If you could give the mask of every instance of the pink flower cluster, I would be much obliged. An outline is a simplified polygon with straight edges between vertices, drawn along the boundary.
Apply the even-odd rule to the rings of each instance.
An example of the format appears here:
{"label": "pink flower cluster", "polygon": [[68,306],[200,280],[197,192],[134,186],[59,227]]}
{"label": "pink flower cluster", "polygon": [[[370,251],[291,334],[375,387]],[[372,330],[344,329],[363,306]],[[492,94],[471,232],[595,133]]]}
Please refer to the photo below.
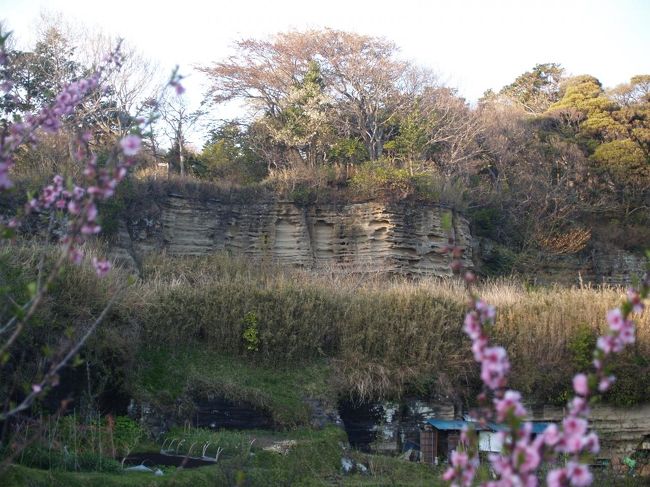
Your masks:
{"label": "pink flower cluster", "polygon": [[465,451],[455,450],[451,454],[451,462],[455,468],[447,470],[443,475],[443,480],[450,481],[456,481],[451,485],[471,486],[474,477],[479,464],[478,456],[469,456]]}
{"label": "pink flower cluster", "polygon": [[620,309],[617,308],[609,311],[606,318],[610,328],[610,333],[605,336],[599,337],[597,344],[597,348],[606,356],[613,352],[617,353],[622,351],[626,345],[634,343],[635,339],[635,329],[633,323],[629,320],[625,319]]}
{"label": "pink flower cluster", "polygon": [[[56,96],[53,104],[42,109],[39,113],[26,115],[22,121],[11,124],[5,132],[0,135],[0,190],[6,190],[13,186],[9,173],[14,164],[14,153],[23,143],[36,143],[36,130],[41,129],[50,133],[54,133],[61,129],[65,117],[73,113],[76,107],[82,103],[86,98],[100,86],[102,79],[102,75],[107,71],[121,66],[121,57],[118,46],[108,57],[105,64],[89,77],[70,83]],[[0,67],[4,66],[8,60],[3,42],[0,46]],[[2,84],[4,90],[11,89],[11,80],[5,80]]]}
{"label": "pink flower cluster", "polygon": [[[98,222],[98,211],[95,200],[104,200],[113,196],[117,186],[126,176],[129,168],[135,163],[134,157],[141,149],[141,138],[134,134],[128,135],[120,141],[121,155],[117,160],[113,168],[98,168],[95,156],[87,148],[89,134],[84,134],[79,137],[76,158],[81,162],[86,162],[84,173],[87,185],[82,187],[72,184],[64,186],[64,179],[57,174],[50,185],[45,186],[37,197],[30,200],[24,209],[27,214],[34,212],[59,211],[68,214],[67,230],[61,240],[70,260],[77,264],[83,260],[84,254],[81,248],[87,236],[99,233],[102,229]],[[106,57],[105,62],[92,76],[68,84],[55,98],[54,102],[36,114],[27,114],[22,121],[11,124],[0,137],[0,190],[6,190],[12,186],[9,172],[14,163],[13,157],[19,147],[26,143],[36,143],[38,129],[53,133],[59,131],[62,127],[65,119],[93,92],[100,87],[105,71],[121,67],[122,57],[118,47]],[[106,275],[110,269],[110,261],[94,258],[93,263],[96,272],[100,277]],[[7,58],[3,43],[0,47],[0,63],[5,63]],[[11,228],[18,226],[18,219],[11,219]]]}
{"label": "pink flower cluster", "polygon": [[472,341],[472,349],[475,360],[481,364],[481,378],[484,383],[492,389],[497,389],[505,386],[510,367],[506,351],[501,347],[487,347],[488,342],[487,338],[483,332],[483,325],[492,323],[495,318],[496,314],[495,308],[480,300],[474,301],[474,309],[467,313],[464,324],[464,330]]}
{"label": "pink flower cluster", "polygon": [[[95,199],[104,200],[113,196],[117,186],[126,176],[129,168],[136,162],[133,158],[140,150],[141,140],[137,135],[129,135],[121,140],[120,144],[124,157],[120,159],[112,170],[97,167],[96,159],[94,155],[90,153],[85,154],[87,161],[84,173],[89,184],[85,187],[73,185],[68,189],[64,188],[63,179],[60,175],[56,175],[51,184],[43,188],[38,198],[34,198],[26,204],[26,213],[44,211],[53,209],[69,213],[68,229],[62,241],[72,262],[78,264],[83,260],[84,254],[81,247],[87,236],[97,234],[102,230],[97,220],[98,212]],[[106,260],[99,260],[95,258],[93,264],[97,274],[101,277],[107,274],[110,269],[110,263]]]}
{"label": "pink flower cluster", "polygon": [[[635,335],[634,323],[627,317],[633,312],[642,312],[644,305],[642,300],[648,296],[650,285],[647,275],[640,291],[630,290],[622,307],[608,312],[609,334],[598,339],[597,348],[594,353],[594,374],[577,374],[573,379],[573,386],[576,396],[569,402],[567,414],[560,427],[551,424],[542,434],[534,437],[532,433],[532,423],[524,421],[528,414],[519,392],[506,389],[510,366],[506,351],[501,347],[490,346],[485,330],[485,325],[494,324],[496,309],[479,299],[473,297],[471,310],[467,313],[463,329],[472,341],[472,349],[475,360],[481,364],[481,377],[485,390],[479,397],[484,406],[480,413],[482,422],[493,420],[504,425],[505,431],[499,433],[503,446],[502,454],[491,454],[488,459],[498,479],[484,483],[487,487],[510,487],[519,486],[534,487],[538,485],[537,471],[543,460],[557,462],[559,455],[569,456],[566,466],[551,469],[546,478],[549,487],[581,487],[591,485],[594,477],[583,460],[586,454],[597,454],[600,449],[599,439],[596,433],[589,431],[588,422],[589,411],[588,400],[593,393],[607,391],[614,381],[614,377],[605,375],[604,361],[611,353],[622,351],[625,346],[634,343]],[[478,460],[478,446],[475,433],[468,431],[463,433],[461,440],[462,451],[451,455],[451,465],[443,475],[443,479],[450,482],[452,486],[470,486],[473,481]],[[469,285],[476,277],[469,273],[465,277]],[[491,394],[492,402],[487,400]]]}

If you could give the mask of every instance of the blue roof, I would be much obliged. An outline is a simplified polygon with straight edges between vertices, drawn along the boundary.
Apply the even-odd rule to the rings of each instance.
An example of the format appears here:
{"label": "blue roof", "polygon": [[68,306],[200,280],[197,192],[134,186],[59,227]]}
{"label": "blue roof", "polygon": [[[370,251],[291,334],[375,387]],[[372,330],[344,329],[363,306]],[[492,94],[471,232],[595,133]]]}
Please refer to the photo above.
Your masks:
{"label": "blue roof", "polygon": [[459,420],[428,419],[426,422],[435,428],[439,430],[462,430],[463,428],[472,426],[476,430],[484,430],[485,428],[480,426],[478,423],[474,422]]}
{"label": "blue roof", "polygon": [[533,422],[532,425],[532,432],[535,434],[539,434],[543,433],[546,428],[550,425],[555,423],[543,422]]}
{"label": "blue roof", "polygon": [[499,432],[500,431],[508,431],[509,427],[505,425],[499,424],[493,422],[489,422],[488,425],[489,429],[493,431]]}
{"label": "blue roof", "polygon": [[[541,434],[549,425],[554,423],[544,422],[532,422],[532,434]],[[506,425],[494,423],[493,421],[488,424],[489,429],[493,431],[506,431],[509,429]]]}

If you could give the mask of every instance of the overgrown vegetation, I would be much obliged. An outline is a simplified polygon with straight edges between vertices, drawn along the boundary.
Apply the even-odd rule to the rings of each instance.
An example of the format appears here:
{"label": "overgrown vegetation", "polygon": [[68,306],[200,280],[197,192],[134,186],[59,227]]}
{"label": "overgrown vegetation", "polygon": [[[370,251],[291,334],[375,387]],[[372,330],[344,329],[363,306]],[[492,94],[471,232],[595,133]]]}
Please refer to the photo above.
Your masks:
{"label": "overgrown vegetation", "polygon": [[[257,403],[272,414],[279,425],[304,424],[306,411],[301,408],[301,397],[326,395],[323,391],[367,397],[394,397],[414,390],[425,395],[437,389],[453,395],[461,402],[470,396],[478,374],[461,332],[465,295],[460,283],[432,280],[414,282],[347,275],[315,275],[219,254],[200,258],[149,257],[143,264],[141,279],[126,290],[125,296],[116,306],[83,355],[88,371],[68,372],[77,375],[77,395],[90,388],[90,399],[99,399],[106,390],[123,391],[126,398],[138,391],[150,400],[172,403],[186,393],[198,390],[220,391]],[[583,366],[589,342],[601,331],[606,310],[617,302],[623,290],[611,288],[530,288],[512,281],[497,281],[485,284],[480,293],[500,309],[493,335],[510,351],[513,367],[513,386],[538,401],[561,401],[560,392],[569,386],[570,377]],[[23,339],[23,351],[57,346],[53,339],[59,329],[77,329],[106,304],[105,288],[127,280],[126,272],[115,272],[110,281],[99,281],[90,271],[71,266],[62,274],[47,303]],[[649,389],[646,358],[650,344],[650,322],[647,313],[638,321],[638,346],[617,364],[632,381],[621,380],[608,397],[613,403],[630,404],[644,401]],[[3,248],[5,280],[17,283],[34,268],[36,246]],[[26,363],[21,381],[28,387],[30,375],[38,371]],[[3,395],[20,394],[20,389],[5,389]],[[90,383],[81,378],[90,373]]]}

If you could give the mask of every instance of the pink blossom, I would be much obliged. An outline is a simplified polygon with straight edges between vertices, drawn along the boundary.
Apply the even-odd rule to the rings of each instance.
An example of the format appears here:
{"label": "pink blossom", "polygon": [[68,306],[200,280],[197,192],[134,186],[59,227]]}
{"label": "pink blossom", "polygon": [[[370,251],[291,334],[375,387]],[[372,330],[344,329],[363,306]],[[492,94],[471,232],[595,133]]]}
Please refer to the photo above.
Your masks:
{"label": "pink blossom", "polygon": [[454,468],[451,467],[446,470],[442,476],[443,480],[448,482],[454,479],[456,475],[456,472]]}
{"label": "pink blossom", "polygon": [[[504,445],[502,454],[491,454],[489,458],[497,478],[482,485],[489,487],[537,486],[538,481],[536,473],[543,458],[557,459],[559,453],[568,454],[569,460],[566,468],[555,468],[547,474],[547,482],[550,487],[583,487],[592,483],[593,477],[587,466],[579,462],[585,453],[596,454],[600,451],[599,438],[595,432],[588,432],[588,398],[591,393],[588,374],[579,373],[571,381],[576,395],[569,403],[568,413],[562,423],[562,430],[556,425],[548,426],[543,434],[532,439],[532,423],[522,421],[527,414],[518,392],[511,390],[504,391],[510,369],[507,353],[502,347],[490,346],[482,326],[495,318],[494,308],[481,300],[473,298],[473,309],[465,317],[464,330],[472,340],[472,350],[476,360],[481,366],[481,378],[485,387],[479,398],[481,419],[493,419],[508,426],[506,431],[499,432],[500,441]],[[610,330],[609,334],[598,339],[593,363],[599,391],[604,393],[614,381],[614,376],[605,377],[603,373],[605,360],[610,353],[622,351],[627,345],[635,342],[635,328],[627,313],[618,308],[606,313]],[[453,466],[442,477],[454,486],[472,485],[477,465],[475,457],[470,459],[465,452],[453,452],[451,459]],[[642,310],[641,294],[630,289],[628,293],[628,305],[632,305],[632,310]],[[463,433],[460,442],[474,448],[476,439]],[[489,390],[493,392],[492,409],[486,407]],[[643,285],[643,297],[647,296],[647,280]],[[473,281],[467,280],[468,286]]]}
{"label": "pink blossom", "polygon": [[525,479],[525,484],[524,482],[525,487],[537,487],[539,483],[537,476],[533,474],[529,474]]}
{"label": "pink blossom", "polygon": [[544,443],[549,446],[555,446],[559,441],[561,436],[558,427],[554,424],[550,424],[543,432]]}
{"label": "pink blossom", "polygon": [[477,300],[475,306],[476,309],[480,312],[482,321],[493,320],[496,316],[496,311],[494,307],[481,300]]}
{"label": "pink blossom", "polygon": [[88,195],[89,194],[95,196],[99,196],[103,195],[104,191],[100,188],[96,186],[91,186],[87,188]]}
{"label": "pink blossom", "polygon": [[598,436],[594,432],[590,432],[587,436],[583,437],[583,443],[582,448],[588,451],[593,454],[597,454],[600,450],[600,445]]}
{"label": "pink blossom", "polygon": [[502,422],[506,420],[508,416],[512,414],[516,417],[523,417],[526,415],[526,411],[524,407],[521,403],[521,394],[518,392],[513,390],[509,390],[505,392],[503,399],[495,399],[494,402],[497,415],[497,421]]}
{"label": "pink blossom", "polygon": [[89,222],[92,222],[96,220],[98,213],[98,212],[97,208],[95,204],[91,203],[92,204],[89,204],[86,210],[86,217]]}
{"label": "pink blossom", "polygon": [[570,401],[569,406],[570,416],[577,416],[581,415],[585,416],[589,414],[589,409],[587,401],[584,397],[576,396]]}
{"label": "pink blossom", "polygon": [[586,433],[588,427],[588,423],[585,419],[572,417],[568,417],[563,420],[563,430],[566,435],[571,436],[581,436]]}
{"label": "pink blossom", "polygon": [[628,300],[632,305],[634,313],[642,313],[643,309],[644,309],[644,305],[640,297],[639,292],[633,289],[627,289],[627,296]]}
{"label": "pink blossom", "polygon": [[519,467],[520,471],[527,473],[531,472],[537,469],[541,461],[541,457],[538,449],[533,446],[528,446],[520,450],[523,457],[523,461]]}
{"label": "pink blossom", "polygon": [[73,264],[78,265],[83,261],[84,253],[80,249],[76,248],[71,248],[68,253],[68,256],[70,260]]}
{"label": "pink blossom", "polygon": [[611,386],[615,381],[615,377],[610,375],[611,376],[601,378],[599,382],[598,388],[599,392],[606,392]]}
{"label": "pink blossom", "polygon": [[83,172],[84,176],[91,178],[95,176],[96,172],[96,168],[94,164],[90,163],[88,163],[85,168]]}
{"label": "pink blossom", "polygon": [[483,358],[483,353],[486,347],[487,343],[487,338],[480,337],[474,341],[471,348],[474,355],[475,360],[478,362],[482,362]]}
{"label": "pink blossom", "polygon": [[561,487],[565,486],[568,478],[568,475],[566,469],[554,469],[549,472],[547,476],[547,483],[548,487]]}
{"label": "pink blossom", "polygon": [[86,223],[87,224],[82,225],[81,229],[81,233],[85,235],[88,235],[97,234],[101,231],[101,227],[98,225]]}
{"label": "pink blossom", "polygon": [[80,213],[81,209],[80,205],[77,201],[73,200],[72,200],[68,202],[68,212],[73,215],[77,215]]}
{"label": "pink blossom", "polygon": [[32,387],[32,391],[37,394],[41,392],[42,392],[42,386],[39,384],[33,384]]}
{"label": "pink blossom", "polygon": [[479,338],[481,334],[481,328],[479,318],[477,315],[476,311],[471,311],[465,316],[464,329],[465,333],[471,338],[469,339],[475,340]]}
{"label": "pink blossom", "polygon": [[614,350],[616,345],[614,337],[610,336],[602,336],[597,339],[597,348],[599,349],[606,355],[610,354]]}
{"label": "pink blossom", "polygon": [[620,330],[620,329],[623,324],[623,316],[620,308],[615,308],[607,312],[606,318],[609,326],[611,330],[616,331]]}
{"label": "pink blossom", "polygon": [[572,435],[567,435],[563,440],[562,444],[558,446],[557,450],[575,454],[580,453],[583,447],[583,437],[577,433]]}
{"label": "pink blossom", "polygon": [[108,274],[111,268],[111,263],[107,260],[100,260],[96,258],[93,258],[92,262],[95,269],[96,273],[99,277],[103,277]]}
{"label": "pink blossom", "polygon": [[481,379],[488,387],[494,390],[504,386],[506,382],[506,377],[510,369],[510,363],[509,363],[506,351],[501,347],[490,347],[484,349],[482,362]]}
{"label": "pink blossom", "polygon": [[459,451],[455,450],[451,454],[451,462],[454,466],[458,467],[463,468],[467,466],[469,461],[468,455],[464,452]]}
{"label": "pink blossom", "polygon": [[131,134],[125,137],[120,141],[120,145],[123,151],[126,156],[135,156],[139,151],[141,147],[141,140],[139,136]]}
{"label": "pink blossom", "polygon": [[631,322],[626,320],[624,324],[619,333],[619,339],[622,344],[629,345],[635,343],[635,330],[634,326]]}
{"label": "pink blossom", "polygon": [[5,190],[9,189],[13,187],[13,183],[9,177],[8,171],[4,171],[0,170],[0,190]]}
{"label": "pink blossom", "polygon": [[589,392],[588,379],[586,375],[581,373],[574,376],[573,381],[573,385],[574,391],[578,394],[582,396],[587,396]]}
{"label": "pink blossom", "polygon": [[581,464],[576,462],[570,461],[567,465],[567,472],[572,486],[577,487],[583,487],[591,485],[593,478],[592,474],[589,470],[587,465]]}

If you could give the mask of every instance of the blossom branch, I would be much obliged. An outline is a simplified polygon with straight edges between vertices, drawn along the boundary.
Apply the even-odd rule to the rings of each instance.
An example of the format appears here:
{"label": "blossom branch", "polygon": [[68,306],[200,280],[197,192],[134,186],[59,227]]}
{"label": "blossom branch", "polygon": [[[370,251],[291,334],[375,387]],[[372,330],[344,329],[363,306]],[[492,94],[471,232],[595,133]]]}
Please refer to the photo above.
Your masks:
{"label": "blossom branch", "polygon": [[[577,374],[573,379],[573,386],[576,396],[569,402],[568,411],[560,428],[550,424],[543,433],[533,439],[531,423],[524,420],[528,415],[519,392],[507,389],[510,366],[506,350],[501,347],[490,345],[486,328],[494,324],[496,316],[495,308],[481,300],[472,288],[477,276],[467,271],[465,280],[470,298],[470,309],[465,318],[463,329],[471,340],[474,358],[480,365],[483,391],[479,396],[479,421],[484,424],[491,420],[505,426],[505,431],[498,432],[503,446],[501,454],[493,454],[488,457],[498,480],[483,483],[486,487],[538,486],[537,471],[543,459],[554,460],[560,455],[569,455],[569,460],[565,466],[551,470],[546,479],[549,487],[582,487],[591,485],[593,477],[584,461],[585,455],[596,454],[600,450],[599,437],[588,429],[589,399],[595,395],[607,391],[616,379],[606,373],[606,360],[635,342],[635,326],[630,317],[632,313],[641,313],[650,292],[650,279],[647,273],[638,290],[629,289],[621,307],[607,312],[608,333],[598,339],[593,362],[594,372],[590,374]],[[472,485],[478,463],[478,441],[474,430],[462,432],[460,449],[451,454],[451,465],[442,477],[455,487]],[[452,268],[456,272],[462,272],[462,250],[454,246]]]}

